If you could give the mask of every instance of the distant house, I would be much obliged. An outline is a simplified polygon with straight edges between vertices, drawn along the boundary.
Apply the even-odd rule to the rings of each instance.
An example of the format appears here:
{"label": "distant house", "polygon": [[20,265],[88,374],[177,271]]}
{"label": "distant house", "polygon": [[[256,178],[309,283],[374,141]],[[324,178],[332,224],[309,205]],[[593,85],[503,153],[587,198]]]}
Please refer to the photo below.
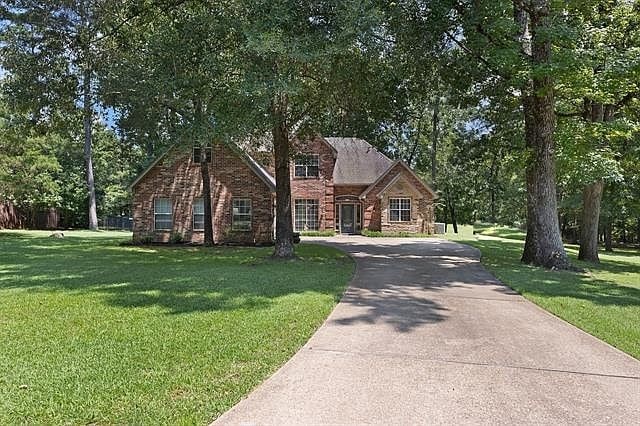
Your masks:
{"label": "distant house", "polygon": [[[211,180],[212,210],[214,241],[220,243],[264,244],[272,242],[274,233],[275,183],[272,170],[261,164],[241,149],[215,143],[211,148],[188,150],[176,146],[153,163],[132,183],[133,203],[134,239],[165,242],[177,235],[184,241],[199,242],[203,241],[204,215],[200,166],[201,155],[206,155]],[[401,160],[392,161],[364,140],[355,138],[325,138],[319,136],[304,142],[297,142],[295,149],[297,153],[291,165],[291,185],[294,232],[333,230],[337,233],[347,234],[358,233],[364,229],[387,232],[434,233],[434,192]]]}

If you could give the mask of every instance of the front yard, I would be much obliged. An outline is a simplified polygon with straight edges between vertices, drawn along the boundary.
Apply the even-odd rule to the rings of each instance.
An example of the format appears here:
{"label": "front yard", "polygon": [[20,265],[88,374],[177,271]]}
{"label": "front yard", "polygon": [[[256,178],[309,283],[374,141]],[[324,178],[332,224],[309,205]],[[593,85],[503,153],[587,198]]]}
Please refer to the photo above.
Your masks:
{"label": "front yard", "polygon": [[111,232],[66,232],[64,239],[49,238],[47,232],[0,232],[0,424],[28,423],[111,424],[205,424],[220,415],[291,357],[328,315],[341,296],[355,268],[350,258],[334,249],[310,244],[298,245],[299,260],[286,262],[268,260],[272,248],[211,248],[123,247],[118,243],[130,238],[130,234]]}
{"label": "front yard", "polygon": [[471,227],[464,227],[459,235],[447,234],[450,239],[474,246],[482,251],[482,264],[504,283],[521,293],[525,297],[561,318],[639,359],[640,355],[640,251],[631,249],[616,249],[611,253],[600,251],[600,265],[577,261],[578,246],[566,245],[573,264],[583,269],[584,273],[550,271],[525,265],[520,262],[525,234],[514,228],[481,226],[475,228],[477,234],[473,236]]}

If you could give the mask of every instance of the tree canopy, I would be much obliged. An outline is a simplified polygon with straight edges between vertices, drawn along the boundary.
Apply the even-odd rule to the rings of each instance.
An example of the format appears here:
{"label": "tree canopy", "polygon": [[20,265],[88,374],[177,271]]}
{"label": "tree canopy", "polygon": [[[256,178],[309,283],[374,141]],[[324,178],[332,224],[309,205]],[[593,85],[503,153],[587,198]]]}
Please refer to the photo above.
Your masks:
{"label": "tree canopy", "polygon": [[638,162],[640,155],[640,6],[637,1],[605,0],[554,2],[549,0],[483,1],[438,0],[360,1],[183,1],[97,0],[41,2],[16,0],[0,2],[1,97],[0,140],[0,198],[30,208],[58,207],[68,212],[69,224],[94,226],[94,215],[126,212],[129,196],[127,182],[170,145],[189,147],[211,143],[255,143],[267,140],[274,150],[277,189],[277,256],[293,256],[290,192],[288,187],[289,163],[295,138],[315,134],[363,137],[392,157],[405,160],[440,192],[437,217],[451,224],[485,221],[520,226],[528,231],[523,261],[549,267],[570,267],[561,241],[578,242],[583,259],[597,261],[597,245],[640,241],[640,188]]}

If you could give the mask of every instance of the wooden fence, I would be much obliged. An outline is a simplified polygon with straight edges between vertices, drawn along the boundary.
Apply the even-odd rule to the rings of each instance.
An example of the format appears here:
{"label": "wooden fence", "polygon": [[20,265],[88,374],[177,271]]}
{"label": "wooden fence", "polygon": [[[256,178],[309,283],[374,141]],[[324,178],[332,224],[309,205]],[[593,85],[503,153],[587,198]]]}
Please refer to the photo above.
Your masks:
{"label": "wooden fence", "polygon": [[60,227],[61,219],[60,211],[56,208],[52,208],[37,210],[25,210],[19,208],[10,202],[0,203],[0,229],[22,229],[26,228],[35,229],[55,229]]}

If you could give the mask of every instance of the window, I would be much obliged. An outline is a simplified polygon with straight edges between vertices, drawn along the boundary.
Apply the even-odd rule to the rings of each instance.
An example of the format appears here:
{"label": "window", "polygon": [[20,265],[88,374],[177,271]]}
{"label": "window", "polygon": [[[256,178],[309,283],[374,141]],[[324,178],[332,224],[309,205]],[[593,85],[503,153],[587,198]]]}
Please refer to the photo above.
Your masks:
{"label": "window", "polygon": [[172,209],[171,200],[168,198],[156,198],[154,201],[154,230],[171,230],[173,225]]}
{"label": "window", "polygon": [[204,230],[204,198],[195,198],[193,205],[193,231],[200,231]]}
{"label": "window", "polygon": [[319,205],[318,200],[310,199],[297,199],[295,201],[294,222],[295,230],[299,232],[302,231],[310,231],[319,229],[319,223],[318,219]]}
{"label": "window", "polygon": [[232,230],[247,231],[251,229],[251,214],[252,216],[251,207],[251,199],[233,199],[232,204]]}
{"label": "window", "polygon": [[393,222],[407,222],[411,220],[411,200],[408,198],[391,198],[389,201],[389,220]]}
{"label": "window", "polygon": [[295,169],[295,177],[300,178],[319,177],[319,155],[299,155],[295,160],[294,171]]}
{"label": "window", "polygon": [[193,161],[195,164],[199,164],[202,162],[202,158],[203,152],[206,157],[205,158],[205,162],[207,163],[211,163],[212,155],[212,150],[211,146],[207,146],[205,147],[194,147],[193,150]]}

